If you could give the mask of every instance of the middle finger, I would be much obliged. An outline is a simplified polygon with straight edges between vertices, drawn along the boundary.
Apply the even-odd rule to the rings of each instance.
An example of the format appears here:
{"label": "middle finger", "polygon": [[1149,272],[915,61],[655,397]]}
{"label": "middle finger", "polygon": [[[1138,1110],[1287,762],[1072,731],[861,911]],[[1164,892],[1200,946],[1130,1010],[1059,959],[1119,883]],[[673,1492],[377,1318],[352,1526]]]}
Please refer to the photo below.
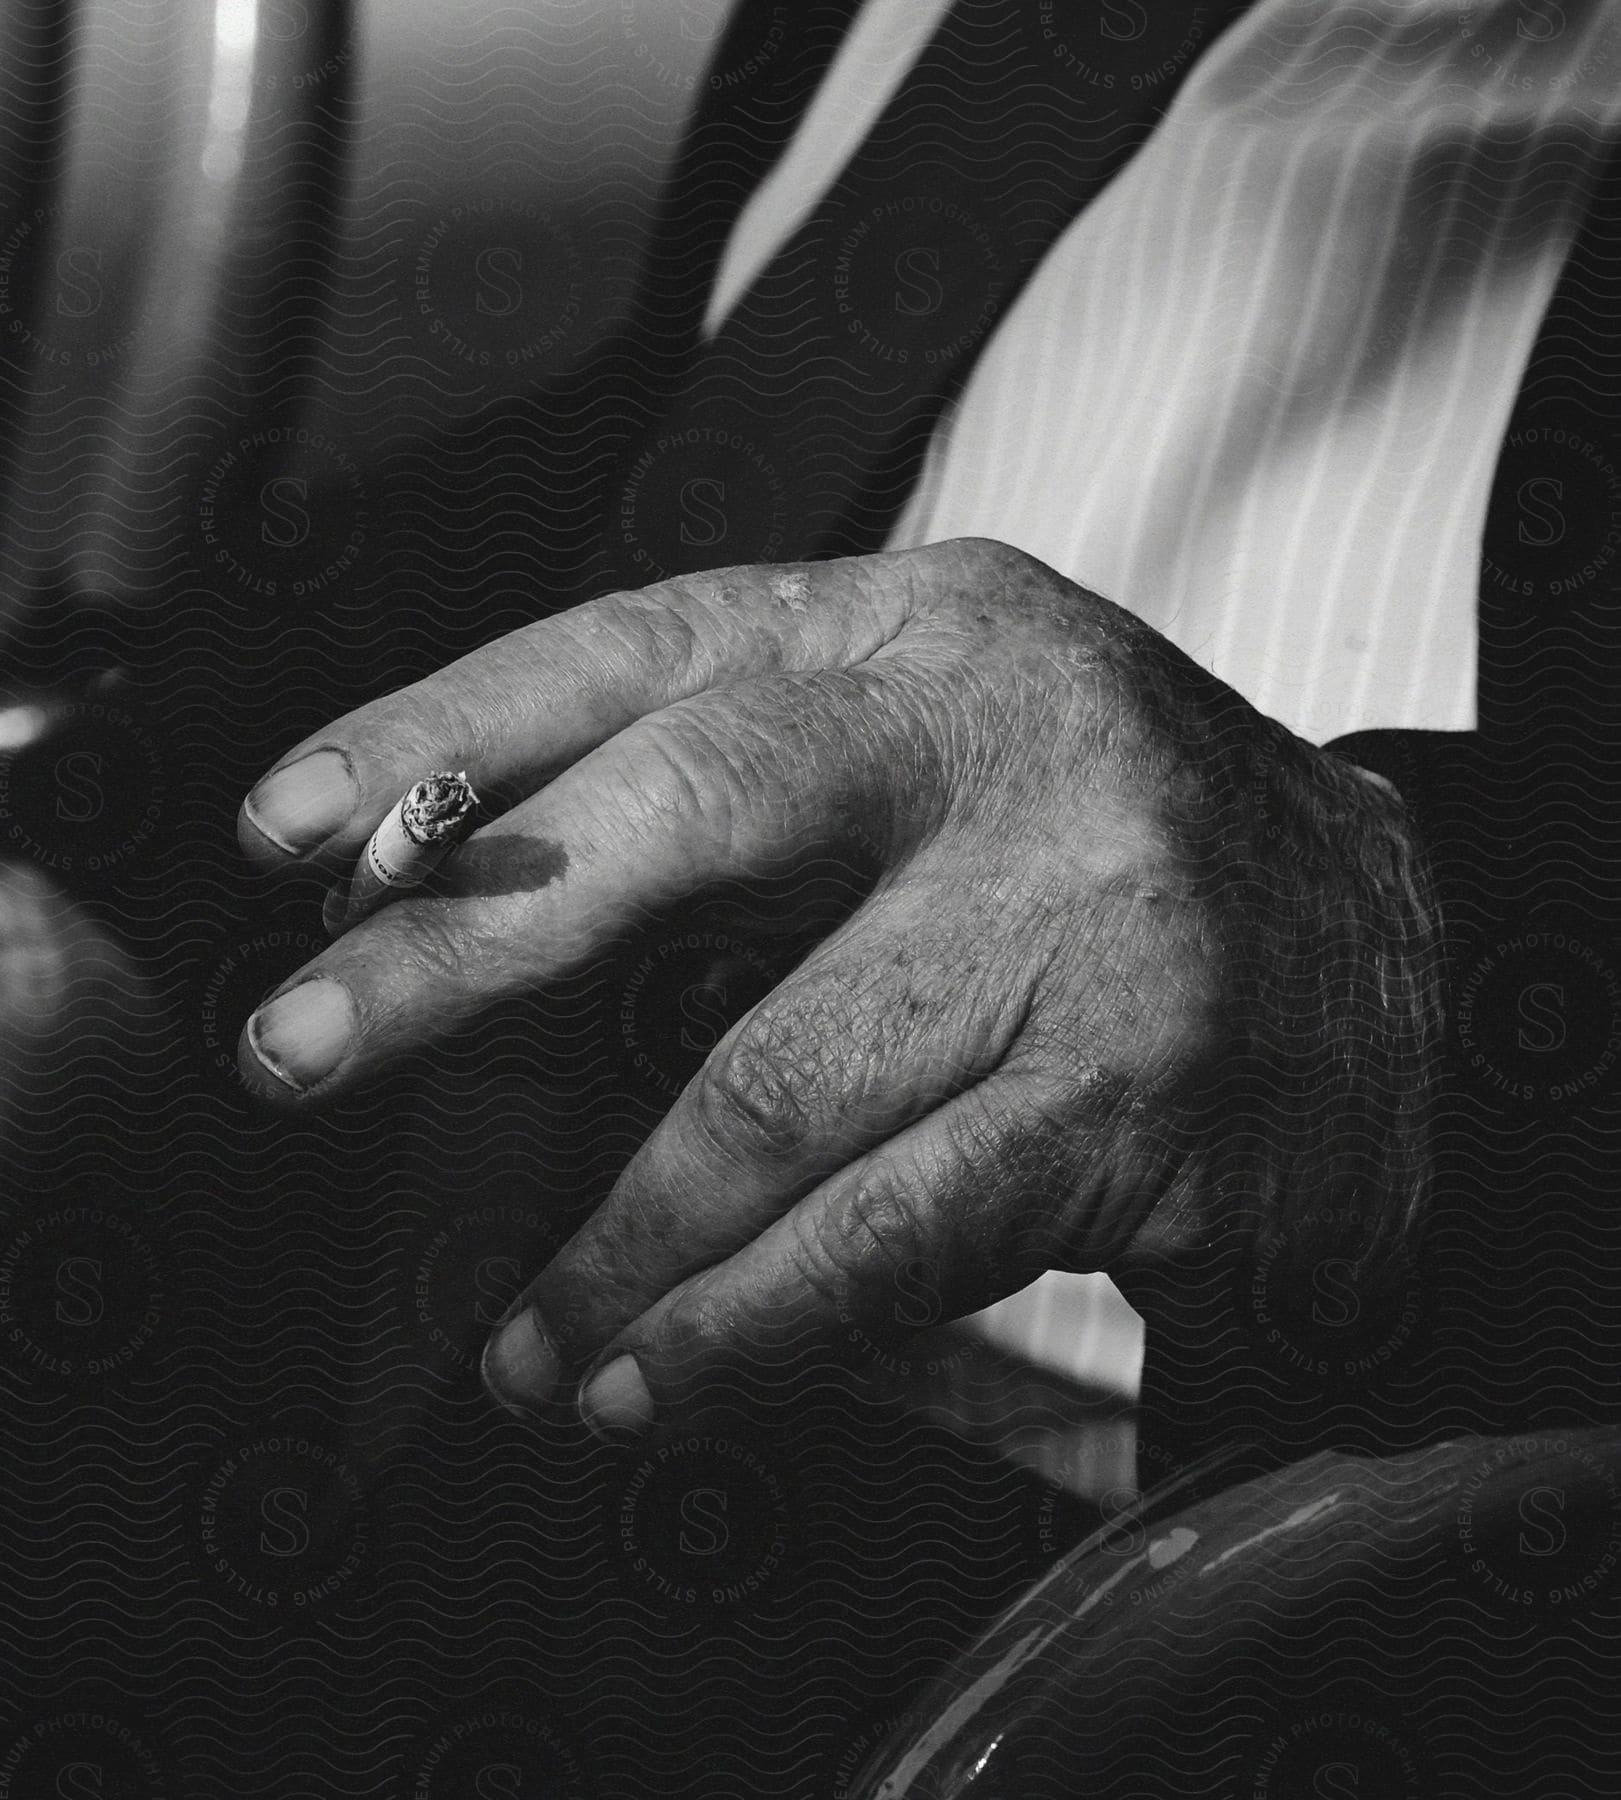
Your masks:
{"label": "middle finger", "polygon": [[[250,1089],[276,1102],[346,1090],[388,1060],[443,1034],[492,1001],[545,984],[582,965],[608,941],[715,883],[780,874],[805,851],[850,848],[863,833],[884,827],[885,771],[906,728],[892,701],[893,672],[873,668],[789,676],[694,698],[638,722],[469,840],[442,868],[442,891],[405,896],[347,934],[285,984],[249,1021],[239,1048],[239,1066]],[[887,847],[868,836],[867,863],[888,861]]]}

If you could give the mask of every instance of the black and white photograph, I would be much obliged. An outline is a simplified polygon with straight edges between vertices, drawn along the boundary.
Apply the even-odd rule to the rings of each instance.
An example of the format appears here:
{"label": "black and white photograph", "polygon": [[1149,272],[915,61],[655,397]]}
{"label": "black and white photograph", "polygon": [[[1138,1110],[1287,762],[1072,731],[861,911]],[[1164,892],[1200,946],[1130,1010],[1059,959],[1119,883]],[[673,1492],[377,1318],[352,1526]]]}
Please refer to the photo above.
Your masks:
{"label": "black and white photograph", "polygon": [[0,0],[0,1800],[1615,1800],[1621,1773],[1621,0]]}

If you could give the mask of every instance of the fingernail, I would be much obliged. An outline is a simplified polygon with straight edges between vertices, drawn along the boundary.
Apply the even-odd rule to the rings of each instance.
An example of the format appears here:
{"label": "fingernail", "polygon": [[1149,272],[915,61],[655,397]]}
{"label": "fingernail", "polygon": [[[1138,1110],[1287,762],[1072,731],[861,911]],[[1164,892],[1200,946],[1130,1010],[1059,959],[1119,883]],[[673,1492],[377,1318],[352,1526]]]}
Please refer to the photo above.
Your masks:
{"label": "fingernail", "polygon": [[346,823],[358,800],[358,787],[347,757],[339,750],[322,748],[266,776],[250,793],[243,808],[248,818],[262,834],[288,854],[297,854],[314,847]]}
{"label": "fingernail", "polygon": [[584,1423],[599,1436],[642,1436],[653,1426],[656,1408],[635,1358],[627,1353],[610,1361],[583,1384],[579,1399],[579,1407]]}
{"label": "fingernail", "polygon": [[314,978],[291,989],[260,1008],[248,1023],[249,1042],[260,1062],[281,1082],[299,1092],[314,1085],[336,1069],[348,1051],[354,1028],[353,1004],[345,987],[333,980]]}
{"label": "fingernail", "polygon": [[495,1331],[486,1345],[482,1365],[483,1381],[491,1395],[510,1412],[524,1414],[539,1407],[548,1399],[557,1382],[560,1360],[536,1310],[526,1306],[517,1311]]}

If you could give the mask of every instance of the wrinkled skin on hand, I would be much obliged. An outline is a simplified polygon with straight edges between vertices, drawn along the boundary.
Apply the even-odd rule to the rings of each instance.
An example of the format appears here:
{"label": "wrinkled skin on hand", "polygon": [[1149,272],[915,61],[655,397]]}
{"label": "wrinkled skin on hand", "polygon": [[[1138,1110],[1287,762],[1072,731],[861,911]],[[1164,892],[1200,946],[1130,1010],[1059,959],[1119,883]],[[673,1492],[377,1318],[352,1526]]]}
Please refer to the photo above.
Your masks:
{"label": "wrinkled skin on hand", "polygon": [[533,1282],[486,1369],[506,1398],[534,1403],[590,1374],[581,1405],[595,1424],[636,1428],[683,1418],[713,1373],[786,1369],[810,1347],[896,1336],[898,1273],[926,1265],[951,1316],[986,1304],[1052,1266],[1123,1271],[1164,1264],[1218,1233],[1276,1233],[1291,1205],[1353,1192],[1375,1238],[1400,1230],[1423,1185],[1423,1079],[1436,1033],[1432,923],[1401,803],[1385,785],[1270,723],[1137,619],[1003,544],[971,539],[841,562],[719,571],[605,599],[523,630],[321,732],[280,765],[331,747],[335,800],[288,825],[267,780],[243,812],[243,847],[260,862],[351,858],[410,781],[449,768],[515,801],[462,848],[442,889],[399,901],[342,937],[287,985],[324,982],[317,1057],[280,1000],[243,1035],[243,1078],[274,1104],[318,1104],[501,996],[554,981],[653,912],[719,883],[767,878],[809,853],[844,858],[864,875],[861,903],[726,1035],[587,1223]]}

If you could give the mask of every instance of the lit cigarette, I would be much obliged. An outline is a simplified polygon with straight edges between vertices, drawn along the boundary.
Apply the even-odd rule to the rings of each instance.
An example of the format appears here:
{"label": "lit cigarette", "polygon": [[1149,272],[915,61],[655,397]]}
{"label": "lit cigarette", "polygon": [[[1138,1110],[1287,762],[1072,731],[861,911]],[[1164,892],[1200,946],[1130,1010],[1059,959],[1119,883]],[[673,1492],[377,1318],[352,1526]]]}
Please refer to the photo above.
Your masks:
{"label": "lit cigarette", "polygon": [[325,923],[334,934],[351,927],[393,897],[422,884],[445,856],[467,836],[478,800],[464,772],[431,774],[411,787],[375,831],[357,863],[346,894],[336,889],[326,902]]}

